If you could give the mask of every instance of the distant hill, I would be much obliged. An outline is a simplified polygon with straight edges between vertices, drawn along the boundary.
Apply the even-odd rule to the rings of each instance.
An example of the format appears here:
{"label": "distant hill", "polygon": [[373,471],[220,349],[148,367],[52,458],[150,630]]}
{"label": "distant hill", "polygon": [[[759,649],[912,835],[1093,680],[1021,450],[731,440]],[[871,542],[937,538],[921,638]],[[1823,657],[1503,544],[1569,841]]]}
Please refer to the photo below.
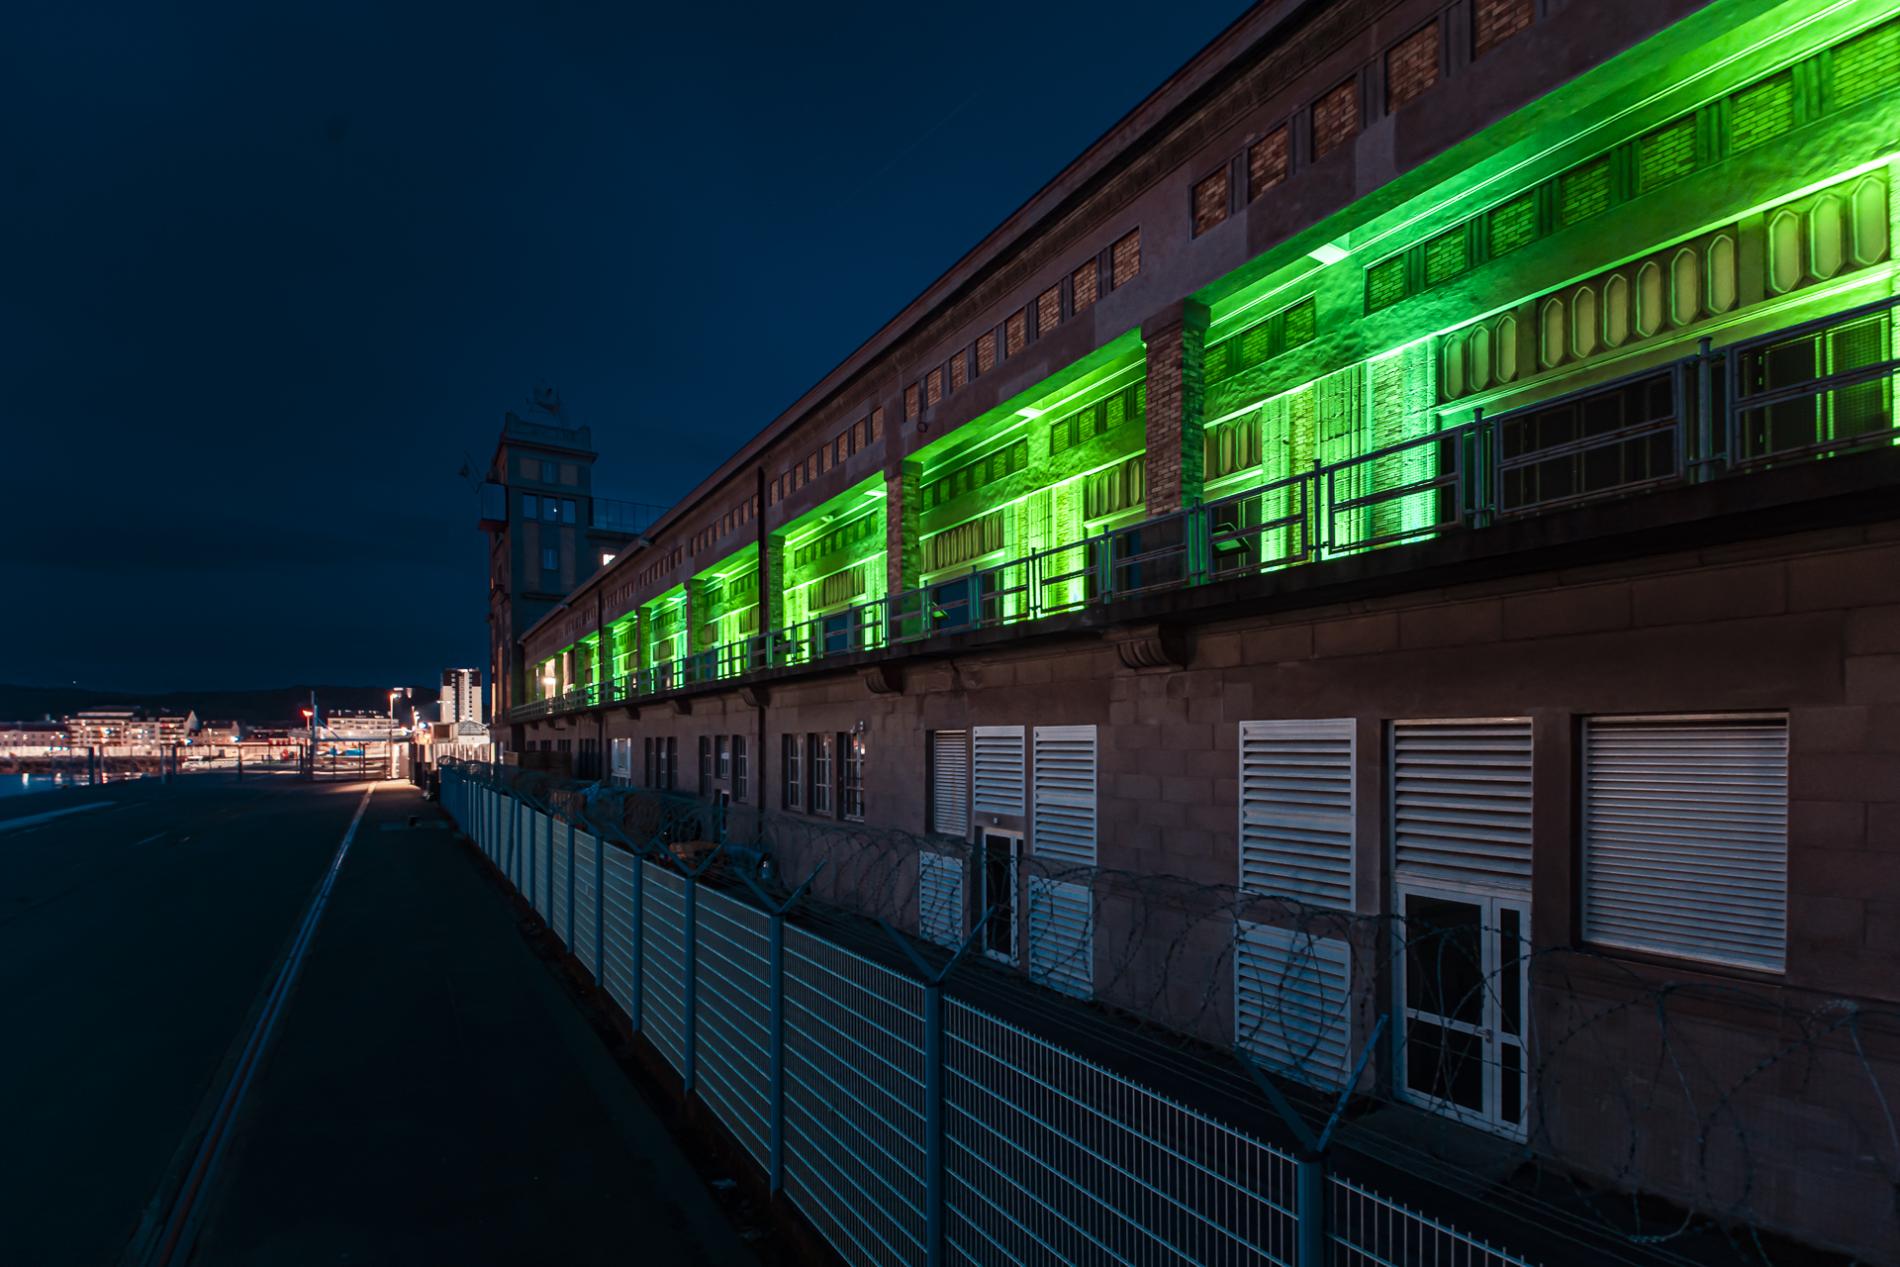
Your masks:
{"label": "distant hill", "polygon": [[[301,723],[300,709],[307,706],[312,686],[298,685],[248,690],[177,691],[153,693],[97,691],[79,687],[36,687],[0,684],[0,720],[33,720],[47,715],[57,719],[86,708],[128,706],[163,712],[195,711],[201,720],[233,720],[264,725]],[[340,709],[385,711],[389,706],[388,687],[316,685],[319,706],[327,712]],[[421,701],[435,699],[437,686],[414,687]]]}

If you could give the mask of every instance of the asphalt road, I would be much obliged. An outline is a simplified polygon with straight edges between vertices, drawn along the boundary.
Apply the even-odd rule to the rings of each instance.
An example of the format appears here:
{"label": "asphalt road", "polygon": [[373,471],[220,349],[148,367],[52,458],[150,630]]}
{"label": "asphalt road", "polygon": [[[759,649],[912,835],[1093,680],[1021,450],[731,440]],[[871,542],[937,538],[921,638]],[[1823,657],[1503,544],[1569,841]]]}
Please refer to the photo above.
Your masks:
{"label": "asphalt road", "polygon": [[[410,788],[384,784],[375,792],[203,1206],[192,1264],[326,1264],[751,1263],[752,1258],[657,1120],[517,929],[515,912],[440,816]],[[0,1156],[0,1262],[118,1264],[150,1211],[163,1207],[202,1131],[214,1095],[364,789],[205,779],[24,797],[0,809]],[[7,832],[6,819],[97,798],[113,805]]]}
{"label": "asphalt road", "polygon": [[[154,780],[9,798],[0,808],[0,1195],[0,1261],[48,1264],[115,1264],[162,1186],[248,1017],[361,796],[361,789],[210,776],[161,785]],[[104,806],[9,830],[8,824],[95,802]]]}

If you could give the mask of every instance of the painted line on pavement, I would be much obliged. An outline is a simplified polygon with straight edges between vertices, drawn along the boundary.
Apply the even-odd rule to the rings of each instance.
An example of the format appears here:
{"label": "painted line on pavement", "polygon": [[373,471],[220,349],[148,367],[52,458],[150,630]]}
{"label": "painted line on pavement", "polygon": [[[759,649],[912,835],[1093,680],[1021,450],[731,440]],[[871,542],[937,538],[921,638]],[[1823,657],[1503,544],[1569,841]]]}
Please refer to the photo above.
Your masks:
{"label": "painted line on pavement", "polygon": [[112,805],[112,801],[99,801],[0,821],[0,833],[20,828],[42,824],[65,816],[108,807]]}
{"label": "painted line on pavement", "polygon": [[233,1125],[275,1031],[291,989],[298,976],[311,940],[375,789],[372,783],[365,791],[352,820],[308,908],[291,947],[233,1071],[163,1227],[163,1232],[147,1261],[151,1267],[167,1267],[188,1262],[201,1208],[201,1201],[224,1154]]}

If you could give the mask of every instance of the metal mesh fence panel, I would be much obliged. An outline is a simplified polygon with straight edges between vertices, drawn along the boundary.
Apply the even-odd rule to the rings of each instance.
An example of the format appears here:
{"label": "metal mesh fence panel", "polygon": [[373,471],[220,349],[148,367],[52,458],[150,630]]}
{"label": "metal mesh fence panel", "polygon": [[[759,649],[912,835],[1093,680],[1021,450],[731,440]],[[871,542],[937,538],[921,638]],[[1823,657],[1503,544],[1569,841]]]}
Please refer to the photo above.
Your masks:
{"label": "metal mesh fence panel", "polygon": [[714,890],[699,889],[696,920],[698,989],[697,1070],[700,1092],[761,1166],[769,1164],[771,1131],[769,1098],[771,1085],[770,916]]}
{"label": "metal mesh fence panel", "polygon": [[953,1260],[975,1264],[1108,1262],[1165,1267],[1218,1263],[1247,1267],[1291,1267],[1296,1249],[1295,1164],[1291,1157],[958,1001],[945,1000],[945,1152],[948,1249]]}
{"label": "metal mesh fence panel", "polygon": [[659,865],[642,863],[644,898],[642,941],[641,1025],[645,1033],[676,1071],[685,1074],[684,895],[685,881],[675,873]]}
{"label": "metal mesh fence panel", "polygon": [[846,1261],[855,1265],[922,1264],[926,1251],[922,987],[797,928],[785,932],[786,1192]]}
{"label": "metal mesh fence panel", "polygon": [[634,883],[635,868],[640,865],[625,849],[608,846],[605,858],[604,950],[603,983],[609,994],[623,1010],[631,1014],[633,1006],[633,940],[636,923]]}

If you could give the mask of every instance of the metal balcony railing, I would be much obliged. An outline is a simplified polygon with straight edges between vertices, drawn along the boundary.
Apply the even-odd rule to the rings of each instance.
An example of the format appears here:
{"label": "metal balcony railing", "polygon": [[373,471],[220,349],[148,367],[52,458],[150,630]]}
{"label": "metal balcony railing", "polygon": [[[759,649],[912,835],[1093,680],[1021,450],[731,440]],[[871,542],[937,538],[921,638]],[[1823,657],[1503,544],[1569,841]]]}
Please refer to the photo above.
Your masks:
{"label": "metal balcony railing", "polygon": [[1220,499],[714,647],[615,679],[605,692],[586,690],[512,709],[512,721],[747,677],[752,674],[1104,606],[1139,595],[1219,582],[1675,486],[1900,443],[1895,411],[1894,311],[1900,298],[1891,298],[1716,349],[1709,347],[1658,368],[1323,464]]}

